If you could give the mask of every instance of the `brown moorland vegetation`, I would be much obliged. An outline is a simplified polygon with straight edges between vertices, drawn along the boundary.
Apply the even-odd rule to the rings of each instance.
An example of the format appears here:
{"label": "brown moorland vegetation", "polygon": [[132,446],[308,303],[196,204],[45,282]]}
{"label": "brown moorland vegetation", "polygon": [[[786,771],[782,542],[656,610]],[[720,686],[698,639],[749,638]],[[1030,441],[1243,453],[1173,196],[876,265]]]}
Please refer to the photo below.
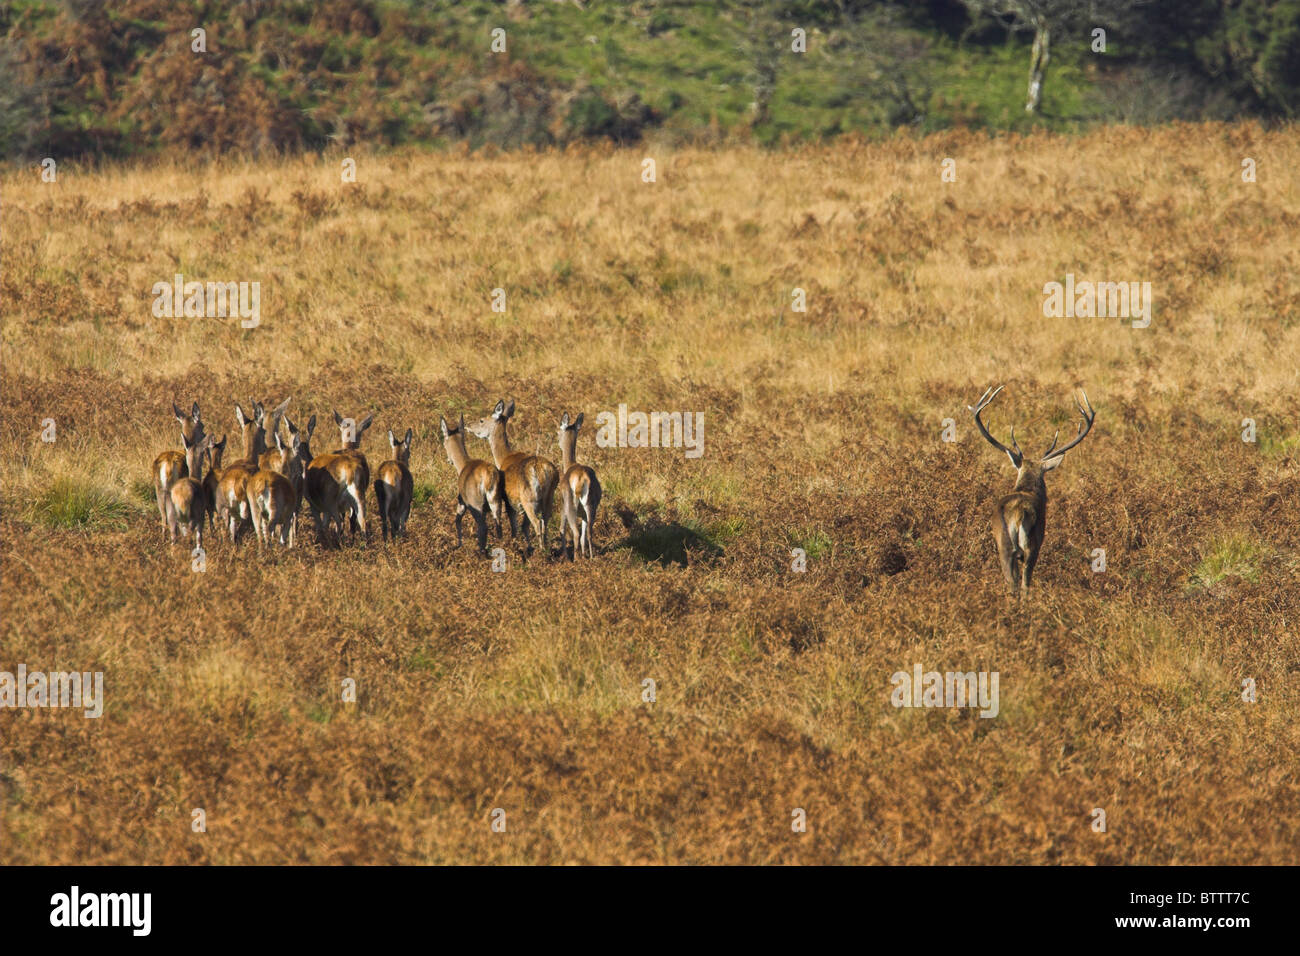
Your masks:
{"label": "brown moorland vegetation", "polygon": [[[62,709],[0,711],[0,863],[578,862],[1293,863],[1300,840],[1300,649],[1300,135],[1293,129],[1206,125],[989,139],[966,134],[768,151],[577,150],[491,155],[400,153],[358,157],[358,184],[340,184],[339,157],[82,170],[68,163],[48,185],[30,168],[3,171],[0,669],[103,671],[107,697],[101,719]],[[295,551],[266,553],[213,540],[203,573],[163,539],[147,471],[156,452],[178,444],[170,403],[200,402],[209,431],[239,447],[233,403],[288,397],[292,417],[320,416],[315,452],[337,447],[330,409],[377,416],[363,444],[373,470],[388,454],[385,432],[415,430],[410,538],[387,546],[375,540],[322,551],[304,519]],[[441,450],[438,414],[483,416],[500,397],[516,398],[515,447],[553,457],[561,414],[629,408],[703,412],[705,450],[596,448],[588,424],[578,447],[605,487],[595,561],[510,560],[505,574],[453,540],[454,475]],[[1048,530],[1030,599],[1007,600],[986,518],[1013,480],[1006,461],[976,433],[966,409],[991,383],[1006,382],[990,423],[1034,450],[1074,428],[1070,389],[1084,385],[1099,415],[1091,436],[1050,477]],[[150,288],[178,272],[196,280],[261,280],[262,325],[245,331],[234,319],[154,318]],[[1153,283],[1153,323],[1043,317],[1042,286],[1063,276]],[[892,708],[890,676],[913,667],[1000,672],[1000,713]],[[658,182],[640,182],[645,154],[658,159]],[[957,183],[940,183],[942,158],[956,158]],[[791,832],[791,809],[807,810],[808,833]],[[1242,158],[1258,162],[1259,182],[1242,183]],[[791,312],[793,288],[807,290],[808,312]],[[793,547],[807,551],[807,572],[791,571]],[[490,311],[494,288],[506,289],[507,312]],[[207,811],[206,833],[191,831],[192,809]],[[343,679],[356,680],[358,702],[341,701]],[[505,834],[488,826],[496,807],[508,813]],[[1241,441],[1244,418],[1257,422],[1257,442]]]}

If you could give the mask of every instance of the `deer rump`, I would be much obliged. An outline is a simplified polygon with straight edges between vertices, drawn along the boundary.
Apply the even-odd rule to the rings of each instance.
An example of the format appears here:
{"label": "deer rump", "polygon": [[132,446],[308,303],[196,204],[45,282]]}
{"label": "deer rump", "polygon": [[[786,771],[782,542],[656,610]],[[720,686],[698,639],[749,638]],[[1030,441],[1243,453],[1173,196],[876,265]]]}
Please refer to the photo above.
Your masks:
{"label": "deer rump", "polygon": [[1002,500],[999,505],[996,519],[1001,527],[1001,533],[1010,542],[1013,561],[1020,561],[1025,559],[1029,553],[1031,538],[1038,524],[1039,515],[1036,503],[1030,495],[1017,493],[1013,493]]}

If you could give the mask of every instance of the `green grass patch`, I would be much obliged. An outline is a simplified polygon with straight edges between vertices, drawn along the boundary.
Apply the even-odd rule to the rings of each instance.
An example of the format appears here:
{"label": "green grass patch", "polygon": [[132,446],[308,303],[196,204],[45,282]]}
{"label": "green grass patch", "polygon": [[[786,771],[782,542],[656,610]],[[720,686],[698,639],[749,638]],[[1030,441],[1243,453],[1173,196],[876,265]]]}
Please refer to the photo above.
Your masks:
{"label": "green grass patch", "polygon": [[1300,450],[1300,434],[1281,437],[1276,437],[1270,434],[1259,433],[1257,437],[1260,451],[1262,455],[1272,458],[1284,458]]}
{"label": "green grass patch", "polygon": [[1259,566],[1269,553],[1268,547],[1254,537],[1244,533],[1235,533],[1213,539],[1202,552],[1203,557],[1192,573],[1191,587],[1210,587],[1231,576],[1254,582],[1259,580]]}
{"label": "green grass patch", "polygon": [[93,530],[119,530],[126,527],[131,508],[121,496],[110,490],[76,478],[59,478],[37,494],[28,509],[27,520],[51,528]]}
{"label": "green grass patch", "polygon": [[834,542],[828,533],[820,529],[802,528],[787,532],[787,540],[790,548],[801,548],[809,559],[816,559],[822,557],[830,552]]}
{"label": "green grass patch", "polygon": [[412,495],[412,507],[421,507],[431,500],[438,498],[441,493],[440,487],[432,482],[424,481],[414,481]]}

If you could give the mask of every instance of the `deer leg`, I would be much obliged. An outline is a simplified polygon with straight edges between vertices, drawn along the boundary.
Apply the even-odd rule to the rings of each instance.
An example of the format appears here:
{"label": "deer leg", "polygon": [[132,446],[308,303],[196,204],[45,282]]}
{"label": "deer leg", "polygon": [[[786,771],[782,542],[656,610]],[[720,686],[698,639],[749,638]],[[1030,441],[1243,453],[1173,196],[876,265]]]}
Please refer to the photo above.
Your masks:
{"label": "deer leg", "polygon": [[[568,554],[571,561],[576,559],[576,553],[581,547],[581,540],[578,515],[572,493],[566,485],[562,495],[562,510],[560,528],[561,537],[560,542],[562,554]],[[565,541],[567,532],[572,541],[572,552],[568,551]]]}
{"label": "deer leg", "polygon": [[369,532],[365,517],[364,493],[355,485],[348,485],[348,491],[355,507],[353,518],[353,537],[359,528],[365,542],[369,543]]}
{"label": "deer leg", "polygon": [[589,558],[594,558],[594,545],[592,534],[599,501],[599,495],[585,499],[582,503],[583,534]]}
{"label": "deer leg", "polygon": [[464,514],[466,510],[466,506],[462,500],[458,500],[457,508],[454,521],[457,538],[457,548],[461,547],[463,542],[462,533],[462,523]]}
{"label": "deer leg", "polygon": [[531,553],[532,547],[532,533],[539,533],[539,520],[534,503],[525,500],[520,503],[525,517],[522,523],[522,533],[524,541],[524,555]]}
{"label": "deer leg", "polygon": [[481,508],[470,510],[475,522],[476,538],[478,547],[480,554],[487,555],[487,539],[488,529],[485,511]]}
{"label": "deer leg", "polygon": [[1032,574],[1038,558],[1038,551],[1035,547],[1024,558],[1022,569],[1021,586],[1022,593],[1028,592],[1030,586]]}
{"label": "deer leg", "polygon": [[1014,592],[1017,586],[1016,557],[1015,545],[1004,529],[997,539],[1000,561],[1005,580],[1009,589]]}
{"label": "deer leg", "polygon": [[506,513],[511,529],[511,537],[512,543],[517,537],[519,532],[517,511],[513,503],[508,498],[504,503]]}

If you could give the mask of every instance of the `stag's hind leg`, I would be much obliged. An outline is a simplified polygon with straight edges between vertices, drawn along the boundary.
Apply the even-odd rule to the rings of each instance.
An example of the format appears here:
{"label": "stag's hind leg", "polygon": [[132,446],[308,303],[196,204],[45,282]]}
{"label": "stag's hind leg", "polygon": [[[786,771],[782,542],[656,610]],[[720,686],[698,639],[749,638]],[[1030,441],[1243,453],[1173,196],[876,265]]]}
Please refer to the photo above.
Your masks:
{"label": "stag's hind leg", "polygon": [[1032,574],[1038,558],[1038,547],[1031,547],[1029,551],[1024,557],[1022,564],[1020,585],[1022,594],[1027,593],[1030,587]]}
{"label": "stag's hind leg", "polygon": [[1008,589],[1014,594],[1020,585],[1018,563],[1019,552],[1009,535],[1003,527],[996,536],[1001,567]]}

